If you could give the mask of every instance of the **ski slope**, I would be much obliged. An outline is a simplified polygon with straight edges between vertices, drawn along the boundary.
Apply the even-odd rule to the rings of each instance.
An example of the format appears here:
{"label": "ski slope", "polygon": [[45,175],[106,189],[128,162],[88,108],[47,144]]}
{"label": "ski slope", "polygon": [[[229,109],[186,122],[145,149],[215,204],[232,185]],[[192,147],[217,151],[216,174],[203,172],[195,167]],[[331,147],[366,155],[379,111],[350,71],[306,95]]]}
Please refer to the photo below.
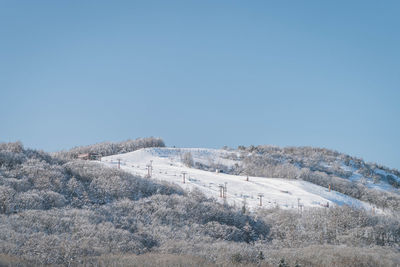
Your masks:
{"label": "ski slope", "polygon": [[[206,195],[217,199],[221,202],[225,201],[233,205],[242,206],[245,200],[246,206],[252,209],[259,207],[260,203],[259,194],[263,194],[262,201],[262,207],[278,207],[286,209],[292,209],[318,207],[340,205],[346,205],[371,210],[371,205],[338,192],[332,191],[320,186],[305,181],[274,178],[256,177],[249,177],[249,181],[246,181],[246,177],[201,170],[187,167],[182,162],[183,153],[190,152],[194,161],[210,165],[210,163],[221,164],[228,167],[240,164],[240,160],[235,160],[235,152],[215,149],[193,148],[145,148],[133,152],[103,157],[101,162],[107,166],[116,168],[120,160],[120,169],[145,178],[148,173],[148,164],[152,165],[152,175],[151,179],[162,180],[178,184],[186,190],[198,189]],[[221,198],[219,185],[226,185],[227,190],[226,199]],[[185,183],[183,183],[183,171],[185,174]]]}

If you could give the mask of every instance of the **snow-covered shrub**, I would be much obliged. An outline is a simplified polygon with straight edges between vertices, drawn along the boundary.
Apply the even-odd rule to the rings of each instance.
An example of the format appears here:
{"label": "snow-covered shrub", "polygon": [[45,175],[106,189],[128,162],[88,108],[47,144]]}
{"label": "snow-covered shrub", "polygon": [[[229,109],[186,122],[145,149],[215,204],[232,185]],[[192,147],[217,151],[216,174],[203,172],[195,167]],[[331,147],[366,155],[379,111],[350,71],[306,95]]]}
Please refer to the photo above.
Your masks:
{"label": "snow-covered shrub", "polygon": [[190,152],[187,152],[183,154],[182,158],[182,162],[188,167],[193,167],[194,163],[192,155]]}

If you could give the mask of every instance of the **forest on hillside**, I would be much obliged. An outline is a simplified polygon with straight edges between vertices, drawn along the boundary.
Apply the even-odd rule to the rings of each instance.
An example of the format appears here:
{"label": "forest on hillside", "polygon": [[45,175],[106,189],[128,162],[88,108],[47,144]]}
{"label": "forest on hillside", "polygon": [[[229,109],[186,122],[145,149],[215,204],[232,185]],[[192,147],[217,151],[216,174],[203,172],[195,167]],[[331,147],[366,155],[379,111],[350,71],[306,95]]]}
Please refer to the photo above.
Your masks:
{"label": "forest on hillside", "polygon": [[128,140],[121,142],[103,142],[91,145],[75,147],[67,151],[62,151],[54,153],[55,157],[67,160],[76,159],[80,154],[91,153],[96,154],[102,156],[106,156],[124,153],[131,152],[142,148],[153,147],[165,147],[164,141],[160,138],[149,137],[147,138],[140,138],[133,140]]}
{"label": "forest on hillside", "polygon": [[284,210],[277,208],[249,212],[245,205],[238,207],[221,204],[197,191],[186,192],[176,185],[135,176],[118,169],[108,168],[98,163],[75,159],[78,153],[96,152],[103,155],[126,152],[145,147],[165,145],[159,138],[146,138],[117,143],[103,143],[53,154],[26,148],[20,143],[0,143],[0,265],[98,265],[107,266],[115,264],[145,266],[172,266],[176,265],[219,266],[243,265],[256,266],[398,266],[400,262],[400,215],[396,212],[375,214],[345,206],[330,208],[308,209],[302,212]]}

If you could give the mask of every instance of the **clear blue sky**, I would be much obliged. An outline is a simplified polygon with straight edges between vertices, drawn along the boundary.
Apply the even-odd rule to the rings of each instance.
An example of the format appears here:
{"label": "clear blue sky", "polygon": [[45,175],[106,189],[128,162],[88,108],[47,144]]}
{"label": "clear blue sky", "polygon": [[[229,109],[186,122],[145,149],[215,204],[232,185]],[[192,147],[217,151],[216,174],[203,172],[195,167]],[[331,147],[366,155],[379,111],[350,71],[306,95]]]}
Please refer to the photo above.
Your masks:
{"label": "clear blue sky", "polygon": [[139,137],[154,136],[162,137],[169,146],[213,147],[262,144],[327,147],[400,170],[400,1],[151,1],[0,1],[0,141],[20,140],[28,147],[52,151],[103,141],[116,141]]}

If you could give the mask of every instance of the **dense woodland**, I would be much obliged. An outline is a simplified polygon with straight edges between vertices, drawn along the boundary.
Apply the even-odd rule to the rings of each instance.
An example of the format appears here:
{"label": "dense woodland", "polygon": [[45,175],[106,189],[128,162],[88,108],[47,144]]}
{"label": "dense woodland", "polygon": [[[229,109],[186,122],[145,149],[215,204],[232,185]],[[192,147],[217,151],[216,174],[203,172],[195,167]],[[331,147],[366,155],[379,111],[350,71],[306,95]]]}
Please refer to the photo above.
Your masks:
{"label": "dense woodland", "polygon": [[[198,191],[185,192],[178,186],[135,176],[117,169],[108,168],[94,162],[73,159],[80,153],[95,152],[104,155],[131,151],[143,147],[164,145],[161,139],[149,138],[114,144],[104,143],[53,154],[25,148],[21,143],[0,143],[0,265],[97,265],[108,266],[114,264],[144,266],[190,266],[229,266],[233,264],[255,266],[400,266],[400,216],[398,212],[388,212],[382,216],[344,206],[332,208],[307,209],[301,212],[283,210],[279,208],[249,212],[245,206],[237,207],[221,204],[215,200],[207,198]],[[190,165],[192,160],[187,155],[186,159]]]}

